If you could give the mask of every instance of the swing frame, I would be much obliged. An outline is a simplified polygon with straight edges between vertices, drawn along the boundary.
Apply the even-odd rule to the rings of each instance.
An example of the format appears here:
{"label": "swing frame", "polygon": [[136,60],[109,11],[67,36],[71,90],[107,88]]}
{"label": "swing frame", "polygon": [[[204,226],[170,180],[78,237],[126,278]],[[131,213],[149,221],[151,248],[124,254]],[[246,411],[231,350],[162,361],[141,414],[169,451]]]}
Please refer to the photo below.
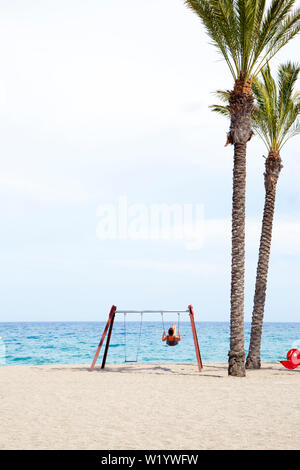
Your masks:
{"label": "swing frame", "polygon": [[117,308],[114,304],[111,308],[108,319],[101,338],[92,363],[90,367],[89,371],[93,371],[102,347],[107,333],[108,332],[105,348],[102,361],[101,369],[105,368],[110,341],[115,318],[116,314],[137,314],[135,313],[144,314],[152,314],[159,313],[157,314],[170,313],[188,313],[190,318],[191,326],[193,337],[197,361],[199,372],[203,371],[203,367],[198,338],[195,323],[193,306],[189,305],[187,310],[144,310],[136,311],[132,310],[128,311],[124,310],[117,310]]}

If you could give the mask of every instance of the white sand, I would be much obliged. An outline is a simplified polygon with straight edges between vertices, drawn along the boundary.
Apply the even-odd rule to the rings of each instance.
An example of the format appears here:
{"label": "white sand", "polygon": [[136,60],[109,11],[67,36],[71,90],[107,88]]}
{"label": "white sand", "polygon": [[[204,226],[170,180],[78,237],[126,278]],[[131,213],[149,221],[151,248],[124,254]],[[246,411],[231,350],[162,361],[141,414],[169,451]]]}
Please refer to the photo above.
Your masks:
{"label": "white sand", "polygon": [[279,364],[263,364],[261,371],[248,371],[246,378],[227,377],[227,364],[211,364],[206,364],[202,373],[198,373],[196,366],[192,364],[148,364],[110,365],[102,372],[98,366],[93,373],[88,372],[88,367],[68,365],[0,367],[0,449],[200,449],[300,449],[300,368],[293,371],[286,370]]}

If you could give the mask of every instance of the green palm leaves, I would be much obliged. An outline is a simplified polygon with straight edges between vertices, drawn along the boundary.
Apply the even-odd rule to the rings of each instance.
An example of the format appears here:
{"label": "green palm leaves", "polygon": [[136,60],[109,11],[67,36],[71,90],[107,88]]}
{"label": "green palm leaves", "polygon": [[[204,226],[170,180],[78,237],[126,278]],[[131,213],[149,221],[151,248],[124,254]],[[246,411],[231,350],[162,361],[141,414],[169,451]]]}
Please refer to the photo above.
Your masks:
{"label": "green palm leaves", "polygon": [[[294,93],[294,89],[300,70],[300,65],[289,62],[279,66],[278,73],[277,82],[272,76],[269,64],[261,71],[261,79],[255,79],[252,85],[252,89],[256,100],[255,112],[252,116],[252,125],[255,131],[261,138],[269,151],[280,151],[284,144],[292,137],[300,132],[300,92]],[[211,106],[212,110],[229,118],[230,114],[227,106],[217,105]],[[229,92],[217,91],[216,94],[224,103],[228,103],[229,97]]]}
{"label": "green palm leaves", "polygon": [[277,52],[300,31],[300,9],[293,9],[296,0],[272,0],[268,8],[266,6],[266,0],[185,0],[186,4],[199,15],[208,34],[226,61],[234,80],[242,77],[245,81],[254,79]]}
{"label": "green palm leaves", "polygon": [[289,63],[279,66],[277,85],[271,74],[269,65],[262,72],[262,81],[256,80],[253,84],[253,89],[257,102],[257,109],[253,117],[253,127],[265,143],[268,149],[276,151],[280,151],[289,138],[300,132],[300,124],[299,120],[300,106],[300,94],[293,92],[298,76],[300,69],[298,64]]}

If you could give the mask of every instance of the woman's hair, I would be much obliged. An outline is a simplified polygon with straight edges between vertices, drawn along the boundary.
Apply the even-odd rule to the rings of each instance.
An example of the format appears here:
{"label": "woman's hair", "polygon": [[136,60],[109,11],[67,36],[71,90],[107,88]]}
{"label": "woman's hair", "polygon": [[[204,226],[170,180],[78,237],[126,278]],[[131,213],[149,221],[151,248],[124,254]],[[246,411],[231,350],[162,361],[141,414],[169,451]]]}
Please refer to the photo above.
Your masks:
{"label": "woman's hair", "polygon": [[174,335],[174,329],[173,328],[169,328],[168,333],[171,337],[172,336]]}

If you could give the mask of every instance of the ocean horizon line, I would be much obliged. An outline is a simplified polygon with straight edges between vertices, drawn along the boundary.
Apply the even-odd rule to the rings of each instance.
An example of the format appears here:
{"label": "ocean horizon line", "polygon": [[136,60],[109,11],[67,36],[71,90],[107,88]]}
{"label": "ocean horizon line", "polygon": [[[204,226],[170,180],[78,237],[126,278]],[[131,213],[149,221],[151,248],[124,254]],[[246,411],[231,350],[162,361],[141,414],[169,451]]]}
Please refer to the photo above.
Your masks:
{"label": "ocean horizon line", "polygon": [[[106,318],[102,320],[28,320],[0,321],[0,325],[3,324],[16,324],[16,323],[20,324],[24,323],[25,324],[31,323],[41,324],[46,323],[44,324],[55,323],[106,323],[108,319]],[[227,321],[223,320],[199,320],[195,319],[196,323],[213,323],[230,324],[230,320]],[[290,321],[264,321],[264,325],[267,324],[300,324],[300,322]],[[143,323],[161,323],[161,319],[157,320],[147,320],[143,319]],[[141,321],[139,320],[131,320],[127,318],[125,322],[129,322],[133,323]],[[180,320],[180,323],[191,323],[188,319],[186,320]],[[123,323],[123,319],[118,321],[116,318],[115,323]],[[251,324],[251,320],[243,322],[246,324]]]}

